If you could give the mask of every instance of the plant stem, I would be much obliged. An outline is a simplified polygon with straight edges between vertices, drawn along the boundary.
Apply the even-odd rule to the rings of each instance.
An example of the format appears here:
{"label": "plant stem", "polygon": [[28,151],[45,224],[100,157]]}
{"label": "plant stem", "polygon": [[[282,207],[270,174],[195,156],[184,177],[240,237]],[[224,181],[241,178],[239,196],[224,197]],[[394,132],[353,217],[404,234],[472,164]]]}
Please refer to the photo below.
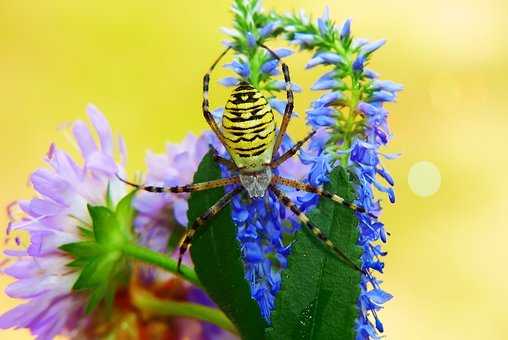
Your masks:
{"label": "plant stem", "polygon": [[138,245],[133,243],[126,243],[122,248],[123,252],[127,255],[133,258],[159,267],[175,274],[201,288],[201,284],[194,270],[186,265],[181,265],[180,272],[177,269],[177,262],[173,259],[166,255]]}
{"label": "plant stem", "polygon": [[141,310],[153,313],[157,315],[168,316],[188,317],[211,323],[225,330],[238,334],[237,330],[230,320],[226,317],[224,313],[218,309],[192,303],[167,300],[161,300],[148,293],[139,291],[132,294],[132,303]]}

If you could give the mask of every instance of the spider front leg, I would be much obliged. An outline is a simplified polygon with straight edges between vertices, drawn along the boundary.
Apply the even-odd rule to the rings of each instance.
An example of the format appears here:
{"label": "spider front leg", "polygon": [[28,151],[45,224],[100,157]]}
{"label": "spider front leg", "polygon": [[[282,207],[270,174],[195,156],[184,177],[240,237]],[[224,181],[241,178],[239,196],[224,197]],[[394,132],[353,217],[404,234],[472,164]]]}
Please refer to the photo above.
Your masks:
{"label": "spider front leg", "polygon": [[282,142],[282,139],[285,133],[293,112],[294,102],[294,98],[290,76],[288,67],[276,53],[265,45],[260,43],[260,46],[267,50],[274,59],[278,60],[281,64],[282,69],[284,77],[286,88],[287,102],[284,113],[280,128],[275,141],[272,157],[272,162],[275,158],[278,150]]}
{"label": "spider front leg", "polygon": [[210,147],[211,152],[212,150],[212,154],[214,161],[227,167],[228,170],[232,171],[236,171],[239,169],[238,168],[235,163],[231,160],[221,157],[218,153],[216,149],[211,146]]}
{"label": "spider front leg", "polygon": [[230,154],[230,150],[223,134],[213,116],[209,110],[209,89],[210,77],[211,73],[220,61],[227,53],[232,47],[228,47],[228,48],[224,50],[218,58],[217,58],[203,78],[203,97],[202,108],[205,119],[209,125],[212,130],[224,146]]}
{"label": "spider front leg", "polygon": [[211,207],[203,214],[195,220],[180,242],[179,253],[177,267],[178,273],[180,270],[182,259],[185,253],[191,244],[193,237],[198,229],[206,224],[206,222],[212,218],[216,215],[225,207],[229,204],[232,198],[237,194],[243,191],[243,187],[240,186],[231,191],[227,193]]}
{"label": "spider front leg", "polygon": [[276,168],[281,164],[290,158],[294,155],[300,150],[304,143],[306,143],[316,132],[316,130],[313,130],[303,139],[298,142],[294,145],[291,148],[278,158],[274,160],[270,163],[270,167],[272,168]]}
{"label": "spider front leg", "polygon": [[232,184],[240,184],[240,180],[238,176],[227,178],[210,181],[201,183],[197,183],[181,186],[166,187],[154,186],[145,186],[130,182],[124,179],[117,175],[117,178],[124,183],[138,189],[150,192],[162,193],[166,192],[173,193],[187,193],[191,192],[200,191],[221,187]]}
{"label": "spider front leg", "polygon": [[277,188],[273,185],[270,185],[270,189],[284,205],[294,213],[303,225],[304,224],[307,228],[307,229],[327,247],[332,251],[343,261],[353,269],[367,275],[370,274],[364,271],[355,263],[343,252],[335,246],[333,242],[298,208],[294,203]]}

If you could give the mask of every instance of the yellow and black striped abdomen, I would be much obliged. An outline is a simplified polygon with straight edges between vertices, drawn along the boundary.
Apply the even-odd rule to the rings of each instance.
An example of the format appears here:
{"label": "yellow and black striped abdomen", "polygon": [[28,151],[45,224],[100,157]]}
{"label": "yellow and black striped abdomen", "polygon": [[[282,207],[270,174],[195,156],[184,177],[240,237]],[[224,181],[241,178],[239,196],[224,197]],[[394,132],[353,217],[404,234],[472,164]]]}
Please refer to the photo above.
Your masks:
{"label": "yellow and black striped abdomen", "polygon": [[223,133],[232,154],[232,158],[238,167],[255,171],[260,169],[265,164],[271,161],[272,154],[275,137],[275,122],[273,113],[271,108],[264,96],[256,89],[246,82],[242,82],[234,90],[226,104],[225,110],[223,115],[222,124]]}

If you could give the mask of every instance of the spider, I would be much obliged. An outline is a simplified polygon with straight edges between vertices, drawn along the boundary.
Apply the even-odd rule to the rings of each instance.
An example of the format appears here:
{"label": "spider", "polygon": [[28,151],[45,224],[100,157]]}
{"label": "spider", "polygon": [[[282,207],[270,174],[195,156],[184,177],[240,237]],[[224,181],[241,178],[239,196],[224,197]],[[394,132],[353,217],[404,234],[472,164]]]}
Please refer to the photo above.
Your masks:
{"label": "spider", "polygon": [[289,71],[288,67],[275,52],[263,44],[258,45],[263,48],[274,58],[280,62],[284,76],[287,101],[280,129],[276,132],[275,118],[271,108],[264,96],[248,82],[242,80],[233,91],[226,104],[221,127],[217,124],[209,110],[209,89],[210,75],[216,66],[232,47],[229,47],[217,58],[203,78],[203,97],[202,108],[204,117],[212,130],[230,155],[231,159],[220,157],[215,151],[214,156],[215,161],[224,165],[237,174],[236,176],[199,183],[170,187],[146,186],[132,183],[119,177],[120,181],[144,191],[159,193],[179,193],[199,191],[236,184],[236,188],[228,192],[202,215],[195,220],[180,242],[178,263],[177,267],[179,272],[183,256],[191,244],[196,231],[228,205],[233,197],[245,191],[252,198],[261,198],[269,190],[308,228],[310,232],[343,261],[357,271],[366,273],[337,247],[333,243],[277,186],[282,185],[317,194],[360,213],[366,213],[365,209],[345,200],[341,197],[324,189],[273,174],[272,170],[297,153],[304,143],[314,135],[314,130],[278,158],[277,154],[293,112],[294,103]]}

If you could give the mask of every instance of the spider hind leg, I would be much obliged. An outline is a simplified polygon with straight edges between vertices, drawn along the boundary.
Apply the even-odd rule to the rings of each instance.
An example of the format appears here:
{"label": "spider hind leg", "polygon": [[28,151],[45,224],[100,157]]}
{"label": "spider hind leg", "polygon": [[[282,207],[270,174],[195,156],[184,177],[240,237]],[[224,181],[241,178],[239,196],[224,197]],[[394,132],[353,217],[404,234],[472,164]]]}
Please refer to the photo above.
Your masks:
{"label": "spider hind leg", "polygon": [[339,258],[346,264],[353,269],[364,274],[369,275],[368,273],[364,271],[352,260],[341,250],[335,246],[333,242],[306,216],[294,203],[277,188],[271,184],[270,189],[276,196],[287,208],[291,210],[300,221],[300,222],[306,226],[308,230]]}
{"label": "spider hind leg", "polygon": [[207,222],[215,216],[227,206],[230,202],[233,197],[243,191],[243,187],[240,186],[227,193],[221,198],[212,206],[200,216],[195,220],[180,242],[179,251],[179,255],[177,265],[177,269],[179,273],[181,268],[181,263],[184,255],[190,246],[193,238],[195,234],[199,228],[205,226],[206,222]]}

